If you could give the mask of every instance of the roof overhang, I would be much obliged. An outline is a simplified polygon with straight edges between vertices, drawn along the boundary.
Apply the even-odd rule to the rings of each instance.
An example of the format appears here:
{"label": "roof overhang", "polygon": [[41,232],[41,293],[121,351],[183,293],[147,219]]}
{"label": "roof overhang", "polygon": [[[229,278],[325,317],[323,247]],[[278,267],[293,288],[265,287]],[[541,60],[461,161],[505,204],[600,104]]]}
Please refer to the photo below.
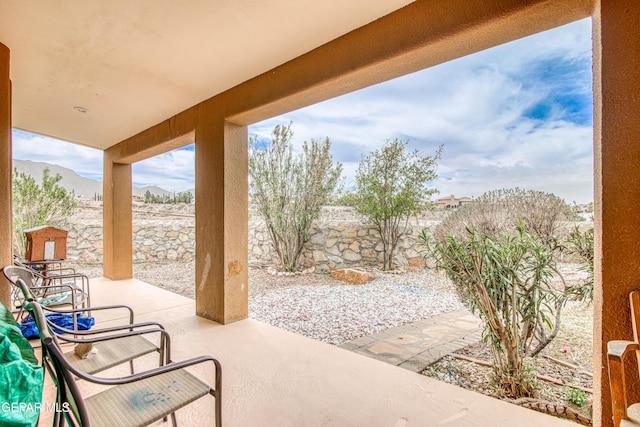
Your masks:
{"label": "roof overhang", "polygon": [[13,0],[0,3],[0,41],[11,49],[11,63],[13,127],[104,150],[195,105],[243,82],[268,71],[338,37],[408,4],[412,0],[338,0],[312,1],[306,0],[232,1],[189,0],[178,2],[170,0],[113,0],[106,2],[49,1],[45,0],[27,2]]}

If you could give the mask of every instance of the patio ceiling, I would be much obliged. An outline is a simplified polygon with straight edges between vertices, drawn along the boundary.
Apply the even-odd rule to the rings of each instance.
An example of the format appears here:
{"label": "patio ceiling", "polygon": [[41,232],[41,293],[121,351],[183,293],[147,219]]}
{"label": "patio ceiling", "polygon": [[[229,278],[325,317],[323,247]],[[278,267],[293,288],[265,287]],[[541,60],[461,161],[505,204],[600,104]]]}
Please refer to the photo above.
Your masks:
{"label": "patio ceiling", "polygon": [[411,0],[272,0],[266,1],[244,0],[228,1],[190,0],[178,2],[171,0],[113,0],[102,2],[8,0],[0,3],[0,40],[10,48],[13,110],[13,127],[100,149],[105,149],[190,107],[408,4]]}

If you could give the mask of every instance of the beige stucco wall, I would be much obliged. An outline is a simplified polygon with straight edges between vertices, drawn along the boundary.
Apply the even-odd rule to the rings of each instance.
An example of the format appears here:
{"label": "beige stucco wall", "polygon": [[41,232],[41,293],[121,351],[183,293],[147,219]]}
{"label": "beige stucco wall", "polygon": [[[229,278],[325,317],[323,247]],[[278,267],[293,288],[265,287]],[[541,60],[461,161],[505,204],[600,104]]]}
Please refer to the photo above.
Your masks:
{"label": "beige stucco wall", "polygon": [[[636,72],[640,58],[637,35],[638,9],[635,0],[605,2],[584,0],[503,0],[476,2],[459,0],[440,2],[419,1],[215,97],[176,116],[175,123],[168,122],[134,137],[113,148],[133,159],[150,152],[148,142],[153,135],[155,146],[176,138],[176,130],[181,126],[185,134],[198,126],[187,123],[194,112],[206,107],[208,121],[229,122],[245,125],[313,103],[543,30],[558,26],[593,14],[595,26],[594,51],[596,221],[598,298],[595,305],[595,411],[596,425],[610,425],[610,408],[604,351],[607,339],[630,337],[630,320],[626,301],[628,290],[638,286],[638,259],[640,244],[640,217],[635,214],[640,178],[640,137],[638,128],[640,87]],[[207,257],[205,251],[196,258],[198,275],[202,280],[198,313],[223,319],[226,307],[236,305],[233,299],[243,300],[242,294],[234,291],[226,294],[223,287],[238,285],[227,280],[229,257],[217,262],[214,274],[205,274]],[[219,233],[199,233],[197,248],[223,248],[223,253],[246,253],[245,241],[232,236],[246,234],[246,227],[238,223],[236,227],[226,224]],[[196,179],[201,185],[213,185],[208,178],[227,181],[214,184],[215,188],[233,191],[228,171],[215,175],[205,169],[214,156],[206,153],[207,159],[197,161]],[[223,202],[222,207],[202,207],[198,214],[204,222],[213,212],[229,219],[236,212],[224,197],[216,194],[215,199]],[[225,157],[232,146],[224,146],[216,155]],[[223,168],[233,167],[230,163],[218,163]],[[136,152],[138,142],[146,151]]]}
{"label": "beige stucco wall", "polygon": [[[611,416],[609,388],[606,366],[606,341],[617,339],[632,339],[628,292],[640,286],[640,219],[635,202],[640,195],[640,105],[640,80],[637,72],[640,68],[640,39],[637,34],[640,21],[640,9],[634,0],[613,2],[600,2],[594,15],[594,137],[596,249],[596,298],[594,305],[594,387],[600,387],[599,394],[602,398],[596,400],[594,417],[605,425],[611,425]],[[630,379],[630,389],[636,392],[632,402],[640,398],[640,386],[637,376]]]}
{"label": "beige stucco wall", "polygon": [[[10,70],[10,51],[6,46],[0,43],[0,196],[0,235],[8,237],[0,240],[0,267],[12,264],[12,218],[11,195],[12,162],[11,135],[11,93]],[[10,301],[10,286],[4,277],[0,275],[0,301],[8,306]]]}

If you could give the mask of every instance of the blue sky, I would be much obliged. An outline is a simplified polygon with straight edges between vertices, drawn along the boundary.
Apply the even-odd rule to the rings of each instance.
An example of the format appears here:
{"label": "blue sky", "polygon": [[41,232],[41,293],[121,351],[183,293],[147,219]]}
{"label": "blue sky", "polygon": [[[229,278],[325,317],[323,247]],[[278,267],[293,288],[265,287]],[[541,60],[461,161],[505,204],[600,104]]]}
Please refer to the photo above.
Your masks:
{"label": "blue sky", "polygon": [[[441,143],[445,146],[437,171],[440,177],[433,184],[443,196],[477,196],[491,189],[518,187],[555,193],[569,203],[585,203],[593,200],[593,156],[591,42],[591,22],[587,19],[494,48],[252,125],[249,134],[260,139],[268,138],[274,125],[293,123],[295,149],[299,148],[304,140],[331,138],[334,159],[343,163],[345,184],[350,186],[362,155],[382,145],[387,138],[398,138],[409,141],[409,147],[431,155]],[[14,158],[49,162],[74,169],[81,175],[101,180],[102,156],[100,151],[14,130]],[[172,191],[181,191],[194,187],[194,153],[192,145],[133,165],[134,185],[157,185]]]}

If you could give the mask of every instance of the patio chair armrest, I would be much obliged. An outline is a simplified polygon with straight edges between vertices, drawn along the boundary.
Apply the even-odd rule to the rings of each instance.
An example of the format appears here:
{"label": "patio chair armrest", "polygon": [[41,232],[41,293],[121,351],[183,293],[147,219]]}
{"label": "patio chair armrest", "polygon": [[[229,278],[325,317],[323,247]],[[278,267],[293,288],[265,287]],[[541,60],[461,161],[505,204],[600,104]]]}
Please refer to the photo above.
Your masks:
{"label": "patio chair armrest", "polygon": [[[166,330],[157,328],[150,329],[136,329],[116,334],[104,335],[99,335],[94,337],[78,338],[70,336],[58,337],[67,342],[80,343],[91,343],[107,341],[132,336],[137,336],[152,333],[158,333],[163,336],[167,343],[167,345],[170,345],[170,336]],[[69,330],[70,333],[75,333],[76,331]],[[55,329],[63,329],[56,326]],[[77,333],[74,335],[82,335]],[[113,332],[118,330],[114,330]]]}
{"label": "patio chair armrest", "polygon": [[129,324],[134,324],[134,313],[133,309],[129,306],[121,304],[115,304],[117,305],[98,306],[94,306],[85,308],[69,309],[60,309],[52,307],[43,307],[44,310],[59,313],[66,314],[82,312],[86,312],[106,310],[117,309],[126,309],[129,313]]}
{"label": "patio chair armrest", "polygon": [[608,358],[614,357],[619,359],[623,359],[629,351],[640,350],[640,344],[634,341],[620,340],[614,340],[607,343],[607,352]]}
{"label": "patio chair armrest", "polygon": [[[83,292],[89,292],[89,277],[82,273],[65,274],[61,274],[53,272],[48,274],[42,278],[43,282],[48,284],[46,286],[59,285],[70,285],[78,287],[81,287]],[[68,283],[63,281],[68,280]]]}
{"label": "patio chair armrest", "polygon": [[215,367],[215,393],[219,392],[221,381],[221,366],[218,360],[210,356],[201,356],[178,362],[173,362],[169,364],[138,373],[129,376],[117,378],[109,378],[93,376],[82,372],[72,367],[69,369],[77,376],[85,380],[99,384],[106,385],[114,385],[131,383],[137,381],[188,367],[207,362],[212,362]]}
{"label": "patio chair armrest", "polygon": [[[166,332],[166,329],[159,322],[148,321],[150,322],[144,322],[100,328],[96,328],[88,330],[73,330],[54,325],[50,323],[51,326],[57,330],[59,330],[66,334],[70,334],[84,336],[88,336],[119,331],[126,330],[134,332],[134,330],[145,327],[152,327]],[[62,339],[69,340],[63,335]]]}
{"label": "patio chair armrest", "polygon": [[67,274],[60,274],[52,273],[43,278],[44,281],[49,282],[61,282],[58,284],[62,284],[65,279],[75,284],[78,282],[82,283],[82,287],[89,284],[89,277],[81,273]]}
{"label": "patio chair armrest", "polygon": [[[52,285],[32,286],[29,288],[31,291],[38,290],[58,292],[62,292],[62,289],[67,290],[74,292],[79,290],[77,287],[70,284],[50,284]],[[57,288],[61,288],[61,289],[56,291]]]}
{"label": "patio chair armrest", "polygon": [[621,420],[627,418],[627,396],[624,358],[629,352],[640,350],[640,344],[634,341],[615,340],[607,342],[607,356],[609,380],[612,402],[612,409],[614,421],[614,425],[618,426]]}
{"label": "patio chair armrest", "polygon": [[54,274],[56,273],[48,275],[42,282],[48,283],[48,286],[59,284],[72,284],[75,286],[79,286],[83,288],[88,287],[90,281],[87,275],[77,273],[75,274]]}
{"label": "patio chair armrest", "polygon": [[88,280],[89,278],[86,274],[79,272],[74,272],[74,271],[66,273],[59,270],[51,270],[53,271],[48,271],[46,276],[42,275],[43,277],[48,278],[72,278],[76,277],[83,278]]}
{"label": "patio chair armrest", "polygon": [[75,301],[76,292],[82,292],[78,287],[71,284],[53,284],[55,285],[33,286],[29,288],[32,294],[36,296],[36,298],[44,298],[50,295],[60,294],[69,291],[72,297],[72,301]]}
{"label": "patio chair armrest", "polygon": [[[57,272],[57,274],[74,274],[78,273],[76,271],[75,268],[71,267],[59,267],[49,271],[52,272]],[[64,271],[68,271],[67,273],[63,273]],[[84,273],[79,273],[77,274],[82,274]]]}

